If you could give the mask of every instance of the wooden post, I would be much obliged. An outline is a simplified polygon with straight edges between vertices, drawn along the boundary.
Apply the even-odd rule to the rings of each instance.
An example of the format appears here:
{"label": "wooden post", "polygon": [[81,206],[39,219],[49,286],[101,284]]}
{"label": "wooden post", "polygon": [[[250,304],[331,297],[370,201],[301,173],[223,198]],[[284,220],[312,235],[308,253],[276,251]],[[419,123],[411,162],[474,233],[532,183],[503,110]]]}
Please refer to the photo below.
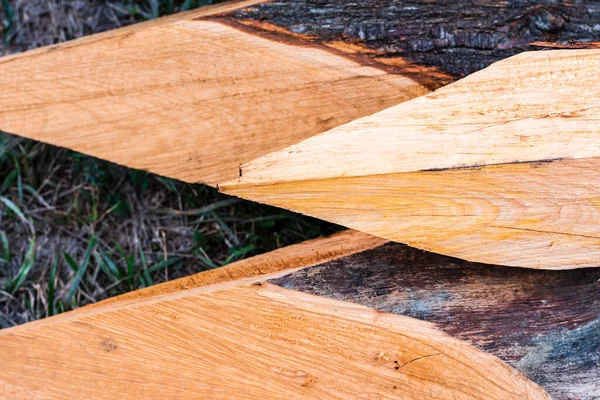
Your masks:
{"label": "wooden post", "polygon": [[[49,398],[82,397],[99,399],[153,397],[168,399],[195,396],[218,399],[236,397],[261,398],[355,398],[359,396],[374,396],[378,398],[549,399],[544,390],[499,359],[439,330],[429,323],[412,318],[378,312],[363,306],[309,295],[279,287],[264,281],[279,278],[289,272],[283,271],[184,290],[170,290],[166,293],[140,296],[60,315],[0,332],[0,383],[6,398]],[[248,266],[269,271],[272,267],[269,260],[283,259],[289,266],[312,265],[315,259],[298,252],[298,245],[286,255],[286,249],[240,263],[229,271],[246,271]],[[360,246],[372,247],[377,244],[363,235],[349,253],[355,253]],[[333,245],[329,238],[309,244],[314,249]]]}
{"label": "wooden post", "polygon": [[600,49],[588,50],[560,50],[524,53],[502,61],[432,93],[336,128],[280,151],[262,157],[243,166],[240,180],[219,185],[225,193],[293,210],[426,250],[479,262],[534,268],[561,269],[598,266],[600,257],[600,148],[599,144],[600,120],[600,88],[596,84],[600,62]]}

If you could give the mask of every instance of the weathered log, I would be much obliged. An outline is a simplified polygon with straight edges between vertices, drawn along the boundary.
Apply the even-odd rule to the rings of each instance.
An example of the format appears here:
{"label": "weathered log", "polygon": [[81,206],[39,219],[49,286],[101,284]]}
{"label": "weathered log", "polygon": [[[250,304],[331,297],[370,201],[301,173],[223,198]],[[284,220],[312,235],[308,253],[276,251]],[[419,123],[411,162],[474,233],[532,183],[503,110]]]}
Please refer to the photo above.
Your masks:
{"label": "weathered log", "polygon": [[441,330],[505,361],[547,390],[553,399],[594,399],[600,397],[600,269],[584,269],[565,271],[546,271],[476,264],[419,250],[398,243],[389,243],[378,248],[298,271],[270,282],[285,288],[359,304],[383,311],[411,317],[432,323]]}
{"label": "weathered log", "polygon": [[598,266],[600,255],[600,145],[600,88],[597,84],[600,61],[600,50],[555,50],[542,52],[527,52],[502,61],[432,93],[336,128],[242,166],[242,179],[219,186],[226,193],[293,210],[416,247],[473,261],[533,268],[560,269]]}

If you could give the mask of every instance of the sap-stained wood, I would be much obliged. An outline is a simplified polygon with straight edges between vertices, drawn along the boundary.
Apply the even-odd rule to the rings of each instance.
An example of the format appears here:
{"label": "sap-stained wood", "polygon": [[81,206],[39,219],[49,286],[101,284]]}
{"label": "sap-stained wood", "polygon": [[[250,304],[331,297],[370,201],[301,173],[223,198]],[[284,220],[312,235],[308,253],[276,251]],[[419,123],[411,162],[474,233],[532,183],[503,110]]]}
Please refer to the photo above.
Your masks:
{"label": "sap-stained wood", "polygon": [[600,88],[597,84],[600,61],[600,49],[588,50],[558,50],[523,53],[495,64],[432,93],[338,127],[277,152],[266,155],[242,166],[242,178],[219,186],[226,193],[308,214],[368,233],[428,250],[473,261],[522,267],[555,269],[600,266],[600,238]]}
{"label": "sap-stained wood", "polygon": [[438,331],[428,323],[405,317],[383,314],[368,308],[286,290],[267,284],[233,287],[228,283],[222,286],[205,287],[169,298],[156,299],[53,324],[18,327],[0,332],[0,383],[3,399],[37,399],[92,398],[96,399],[179,398],[232,398],[277,399],[302,398],[336,399],[360,397],[386,399],[400,398],[413,399],[548,399],[546,392],[496,358]]}
{"label": "sap-stained wood", "polygon": [[236,18],[256,20],[276,25],[297,34],[317,36],[325,41],[339,41],[359,43],[372,52],[378,52],[387,57],[397,55],[413,62],[436,67],[458,76],[464,76],[483,68],[494,62],[522,51],[537,49],[529,43],[539,41],[561,43],[567,43],[571,40],[583,41],[600,40],[599,19],[600,5],[597,1],[533,0],[439,0],[435,1],[413,0],[376,0],[353,2],[342,0],[279,0],[249,7],[233,12]]}
{"label": "sap-stained wood", "polygon": [[523,373],[548,391],[554,399],[594,399],[600,397],[600,269],[585,269],[566,271],[543,271],[470,263],[393,243],[338,260],[298,271],[290,275],[270,281],[285,288],[360,304],[383,311],[412,317],[430,322],[451,336],[470,342],[480,349],[497,356]]}

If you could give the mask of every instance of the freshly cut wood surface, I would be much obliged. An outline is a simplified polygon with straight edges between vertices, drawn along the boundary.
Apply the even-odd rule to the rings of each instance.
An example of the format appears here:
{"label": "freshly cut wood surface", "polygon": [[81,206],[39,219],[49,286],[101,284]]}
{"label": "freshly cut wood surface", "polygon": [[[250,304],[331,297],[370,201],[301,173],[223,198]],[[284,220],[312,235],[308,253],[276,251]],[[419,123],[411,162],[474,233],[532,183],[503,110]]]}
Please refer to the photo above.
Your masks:
{"label": "freshly cut wood surface", "polygon": [[426,172],[404,173],[255,185],[236,185],[221,187],[227,193],[310,215],[385,238],[437,253],[485,263],[548,269],[563,269],[600,266],[600,158],[546,162],[509,164]]}
{"label": "freshly cut wood surface", "polygon": [[72,149],[111,161],[190,182],[203,182],[211,185],[238,177],[240,164],[271,151],[278,150],[315,134],[428,92],[425,86],[401,74],[403,67],[391,67],[364,57],[359,57],[292,35],[275,35],[267,29],[248,28],[231,17],[220,17],[228,11],[258,3],[258,0],[230,3],[148,24],[142,24],[108,33],[0,59],[0,130]]}
{"label": "freshly cut wood surface", "polygon": [[155,398],[168,399],[184,397],[277,399],[304,398],[334,399],[364,397],[375,398],[454,399],[549,399],[543,390],[495,357],[482,352],[435,329],[431,324],[405,317],[380,313],[368,308],[285,290],[269,284],[231,287],[231,282],[177,294],[172,299],[151,300],[50,326],[38,325],[36,329],[18,328],[0,331],[0,379],[5,399],[69,398],[120,399]]}
{"label": "freshly cut wood surface", "polygon": [[466,167],[505,163],[600,156],[598,133],[600,129],[600,87],[596,84],[600,59],[600,50],[555,50],[523,53],[502,61],[434,92],[333,129],[285,149],[261,157],[242,166],[243,182],[273,182],[331,178]]}
{"label": "freshly cut wood surface", "polygon": [[337,128],[280,151],[260,158],[242,167],[243,176],[237,180],[219,186],[226,193],[300,212],[412,246],[473,261],[522,267],[556,269],[600,266],[600,244],[600,157],[600,88],[587,89],[597,77],[600,54],[597,50],[566,50],[522,54],[499,63],[433,93]]}
{"label": "freshly cut wood surface", "polygon": [[549,271],[474,264],[460,260],[422,251],[397,243],[390,243],[374,249],[294,272],[270,282],[286,288],[375,308],[382,312],[390,312],[430,322],[443,331],[505,361],[546,390],[554,400],[587,400],[600,398],[600,275],[600,269],[581,269],[565,271]]}
{"label": "freshly cut wood surface", "polygon": [[517,52],[532,48],[531,41],[597,40],[595,8],[582,3],[564,2],[547,6],[533,0],[515,1],[408,2],[393,0],[376,0],[363,5],[336,0],[328,2],[290,0],[283,2],[248,0],[233,1],[0,59],[0,129],[69,148],[130,166],[188,181],[215,184],[238,177],[239,165],[271,151],[278,150],[318,133],[417,96]]}

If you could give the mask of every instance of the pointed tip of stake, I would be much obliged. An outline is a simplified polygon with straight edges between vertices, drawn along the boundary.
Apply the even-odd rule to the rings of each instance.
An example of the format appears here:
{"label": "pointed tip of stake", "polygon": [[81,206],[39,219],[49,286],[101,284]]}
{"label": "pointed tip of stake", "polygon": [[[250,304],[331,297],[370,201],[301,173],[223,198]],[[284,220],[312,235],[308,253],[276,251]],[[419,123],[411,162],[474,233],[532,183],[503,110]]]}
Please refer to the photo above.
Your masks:
{"label": "pointed tip of stake", "polygon": [[341,126],[280,151],[268,154],[243,165],[244,176],[219,186],[225,193],[299,212],[388,239],[472,261],[533,268],[564,269],[597,266],[600,249],[600,213],[595,199],[600,198],[600,185],[596,176],[600,170],[600,147],[597,142],[600,129],[600,88],[595,83],[600,55],[599,50],[559,50],[521,54],[499,63],[435,92]]}
{"label": "pointed tip of stake", "polygon": [[600,148],[597,144],[597,133],[600,129],[598,100],[600,89],[596,84],[600,50],[551,50],[553,51],[523,53],[502,61],[428,95],[411,100],[312,137],[282,150],[262,156],[243,165],[243,180],[237,183],[268,183],[447,169],[550,159],[600,157]]}

